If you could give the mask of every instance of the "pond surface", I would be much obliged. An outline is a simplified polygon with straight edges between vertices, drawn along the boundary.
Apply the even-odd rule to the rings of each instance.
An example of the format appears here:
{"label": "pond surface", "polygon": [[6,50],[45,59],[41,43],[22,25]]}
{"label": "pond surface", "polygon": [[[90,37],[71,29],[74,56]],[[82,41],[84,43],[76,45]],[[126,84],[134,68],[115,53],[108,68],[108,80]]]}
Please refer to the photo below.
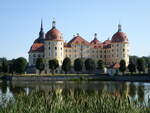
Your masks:
{"label": "pond surface", "polygon": [[60,93],[64,95],[66,94],[61,92],[77,92],[82,90],[83,91],[89,94],[96,93],[101,94],[102,92],[106,92],[112,95],[115,95],[119,97],[125,96],[126,98],[127,96],[133,100],[138,100],[139,103],[149,103],[148,101],[150,97],[150,83],[126,82],[119,82],[101,81],[84,81],[80,82],[76,81],[64,81],[66,82],[59,81],[51,82],[53,81],[45,82],[16,82],[0,81],[0,105],[1,105],[9,101],[9,99],[14,97],[21,93],[25,93],[27,95],[36,90],[37,91],[51,92],[51,91],[54,92]]}

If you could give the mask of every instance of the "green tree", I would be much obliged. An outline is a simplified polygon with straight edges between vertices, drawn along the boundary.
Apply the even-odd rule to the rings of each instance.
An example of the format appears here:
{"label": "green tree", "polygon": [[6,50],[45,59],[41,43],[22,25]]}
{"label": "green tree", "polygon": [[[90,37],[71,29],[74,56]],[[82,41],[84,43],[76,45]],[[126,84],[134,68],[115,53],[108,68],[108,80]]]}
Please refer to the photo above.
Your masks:
{"label": "green tree", "polygon": [[75,60],[74,63],[74,69],[77,73],[78,72],[82,71],[83,65],[83,60],[79,58]]}
{"label": "green tree", "polygon": [[15,59],[13,59],[9,61],[8,65],[9,69],[9,74],[10,72],[13,76],[13,74],[15,71],[15,66],[14,62],[15,64]]}
{"label": "green tree", "polygon": [[137,61],[137,68],[140,73],[145,71],[145,62],[143,58],[139,58]]}
{"label": "green tree", "polygon": [[101,60],[100,59],[97,63],[97,69],[99,69],[102,73],[105,67],[104,62]]}
{"label": "green tree", "polygon": [[132,75],[134,71],[135,73],[136,71],[136,65],[134,63],[130,62],[128,66],[129,71]]}
{"label": "green tree", "polygon": [[1,66],[2,64],[2,71],[3,73],[7,73],[8,71],[8,63],[7,59],[3,58],[2,62]]}
{"label": "green tree", "polygon": [[125,60],[121,60],[120,63],[120,68],[119,69],[123,74],[124,76],[124,72],[126,71],[126,64]]}
{"label": "green tree", "polygon": [[2,71],[2,64],[0,62],[0,74]]}
{"label": "green tree", "polygon": [[25,58],[21,57],[17,58],[14,62],[14,66],[15,70],[16,73],[23,74],[26,70],[27,64],[27,60]]}
{"label": "green tree", "polygon": [[89,58],[85,60],[85,67],[87,71],[92,72],[94,69],[95,71],[95,61],[93,59]]}
{"label": "green tree", "polygon": [[37,58],[36,63],[36,67],[39,71],[39,75],[40,75],[42,71],[43,71],[45,66],[44,63],[43,58]]}
{"label": "green tree", "polygon": [[62,69],[67,75],[67,71],[68,73],[71,69],[71,62],[70,58],[67,57],[63,60]]}
{"label": "green tree", "polygon": [[55,70],[59,67],[59,63],[57,59],[52,59],[54,60],[49,60],[49,68],[51,71],[54,76],[54,74]]}
{"label": "green tree", "polygon": [[131,63],[136,64],[138,59],[138,57],[136,56],[129,56],[129,63],[133,62]]}

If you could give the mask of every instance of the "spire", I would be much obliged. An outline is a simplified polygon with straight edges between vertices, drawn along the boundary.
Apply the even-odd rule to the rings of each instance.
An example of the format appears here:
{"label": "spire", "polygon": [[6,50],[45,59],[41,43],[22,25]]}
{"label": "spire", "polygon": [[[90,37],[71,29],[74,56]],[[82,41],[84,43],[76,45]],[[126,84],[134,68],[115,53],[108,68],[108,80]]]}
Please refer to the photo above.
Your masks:
{"label": "spire", "polygon": [[122,25],[120,24],[118,24],[118,32],[121,32],[122,30]]}
{"label": "spire", "polygon": [[43,24],[43,20],[41,18],[41,26],[39,34],[39,38],[41,39],[44,39],[44,35]]}
{"label": "spire", "polygon": [[41,19],[41,31],[43,31],[43,19]]}
{"label": "spire", "polygon": [[55,28],[56,26],[56,22],[54,17],[52,23],[52,28]]}
{"label": "spire", "polygon": [[97,33],[95,33],[94,36],[94,40],[97,40]]}

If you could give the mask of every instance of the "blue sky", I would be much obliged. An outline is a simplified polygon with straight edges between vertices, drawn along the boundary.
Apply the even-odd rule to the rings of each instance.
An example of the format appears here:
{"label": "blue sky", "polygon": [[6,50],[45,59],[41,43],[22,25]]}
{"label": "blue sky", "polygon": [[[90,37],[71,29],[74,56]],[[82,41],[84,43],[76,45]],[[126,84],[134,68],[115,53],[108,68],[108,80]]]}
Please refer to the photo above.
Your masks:
{"label": "blue sky", "polygon": [[130,43],[130,55],[146,56],[150,56],[149,42],[150,44],[150,13],[149,15],[150,7],[149,8],[150,0],[0,0],[0,57],[5,57],[9,59],[16,58],[22,56],[28,58],[28,52],[33,42],[38,36],[40,28],[40,22],[43,17],[44,28],[45,33],[46,32],[51,29],[51,23],[54,17],[57,23],[56,27],[63,33],[64,39],[65,41],[69,41],[73,36],[74,34],[78,33],[87,40],[92,41],[94,33],[98,33],[98,38],[101,42],[105,40],[109,37],[110,39],[117,30],[117,25],[119,22],[122,24],[123,30],[128,36]]}

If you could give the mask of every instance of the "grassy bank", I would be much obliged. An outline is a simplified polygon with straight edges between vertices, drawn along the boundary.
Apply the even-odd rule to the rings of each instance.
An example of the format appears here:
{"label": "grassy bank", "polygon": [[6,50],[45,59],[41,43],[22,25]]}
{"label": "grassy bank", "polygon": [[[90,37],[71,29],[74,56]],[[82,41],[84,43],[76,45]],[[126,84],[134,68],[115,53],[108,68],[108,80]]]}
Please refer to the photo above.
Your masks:
{"label": "grassy bank", "polygon": [[69,92],[62,91],[61,93],[59,92],[50,92],[46,93],[42,92],[34,92],[30,94],[27,96],[24,94],[17,95],[15,98],[15,101],[9,101],[7,107],[1,107],[0,109],[0,113],[150,113],[150,109],[148,107],[138,104],[137,106],[137,102],[131,102],[129,98],[123,98],[114,96],[107,94],[101,94],[101,95],[97,93],[92,94],[88,94],[83,91],[81,92],[77,92],[71,93],[73,92],[67,93]]}

